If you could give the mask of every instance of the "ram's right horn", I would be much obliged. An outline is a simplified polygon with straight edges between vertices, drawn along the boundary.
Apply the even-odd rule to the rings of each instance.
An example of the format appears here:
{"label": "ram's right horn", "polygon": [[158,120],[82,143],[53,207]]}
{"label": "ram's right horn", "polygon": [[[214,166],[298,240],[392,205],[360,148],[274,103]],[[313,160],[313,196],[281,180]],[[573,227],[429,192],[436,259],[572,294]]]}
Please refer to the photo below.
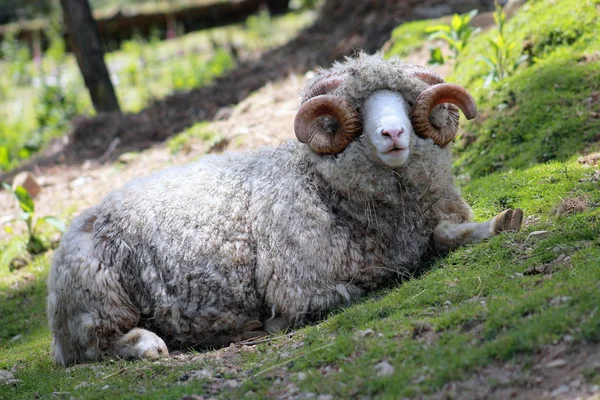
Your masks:
{"label": "ram's right horn", "polygon": [[[458,109],[452,105],[458,106],[468,120],[473,119],[477,114],[477,109],[475,101],[468,91],[459,85],[447,83],[438,83],[424,90],[417,98],[411,112],[411,119],[415,132],[419,135],[426,138],[431,138],[439,147],[444,147],[453,140],[458,130],[459,120],[459,116]],[[445,126],[437,127],[430,120],[430,116],[433,109],[439,104],[451,103],[448,108],[449,120]]]}

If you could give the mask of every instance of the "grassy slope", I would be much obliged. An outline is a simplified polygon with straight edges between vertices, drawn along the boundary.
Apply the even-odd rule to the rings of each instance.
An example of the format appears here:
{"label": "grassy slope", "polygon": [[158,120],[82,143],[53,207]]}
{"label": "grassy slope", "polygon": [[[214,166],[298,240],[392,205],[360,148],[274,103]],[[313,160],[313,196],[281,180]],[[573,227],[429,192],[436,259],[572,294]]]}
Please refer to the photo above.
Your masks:
{"label": "grassy slope", "polygon": [[[345,397],[366,395],[393,398],[434,392],[444,384],[493,361],[531,354],[542,346],[570,335],[573,348],[583,341],[600,342],[600,313],[595,312],[600,301],[600,225],[598,167],[587,167],[577,162],[576,152],[585,146],[585,141],[575,141],[561,153],[553,153],[558,161],[541,163],[549,145],[542,137],[558,135],[583,136],[597,128],[597,120],[589,112],[579,116],[577,110],[594,111],[585,107],[585,99],[597,84],[598,67],[577,60],[596,51],[597,42],[583,31],[569,47],[556,43],[539,45],[538,60],[493,89],[494,95],[477,89],[481,82],[481,67],[465,57],[455,80],[468,86],[478,96],[482,118],[467,127],[476,139],[458,154],[457,169],[473,178],[462,188],[478,219],[488,218],[506,207],[522,207],[530,220],[519,234],[505,234],[484,243],[459,249],[436,261],[428,272],[395,288],[378,293],[365,301],[335,313],[321,324],[303,329],[294,336],[303,343],[292,347],[284,337],[257,346],[255,351],[239,353],[235,369],[223,370],[218,359],[201,358],[190,364],[171,365],[115,361],[67,370],[53,366],[49,360],[49,334],[45,327],[43,294],[49,259],[43,258],[16,274],[0,273],[0,369],[16,367],[15,376],[24,382],[17,388],[0,388],[0,398],[30,398],[35,394],[48,396],[53,392],[67,392],[66,397],[104,398],[139,397],[172,398],[211,392],[210,379],[180,381],[186,371],[204,369],[221,371],[222,379],[234,378],[245,382],[240,388],[222,391],[221,397],[276,397],[294,390]],[[572,1],[531,1],[509,25],[512,35],[520,40],[539,30],[533,22],[526,26],[523,21],[535,21],[559,38],[568,26],[549,17],[553,14],[588,7],[586,13],[572,20],[598,15],[592,2],[583,1],[581,7],[571,7]],[[395,368],[390,375],[380,374],[375,366],[384,360]],[[518,101],[499,111],[497,106],[512,92]],[[526,136],[527,143],[513,151],[512,135]],[[539,239],[527,238],[530,231],[549,230],[549,236]],[[472,44],[471,52],[485,47],[483,35]],[[581,27],[592,33],[599,28],[597,21]],[[560,99],[545,97],[552,91],[560,91]],[[487,139],[493,125],[497,140]],[[500,165],[493,155],[506,154]],[[529,106],[521,102],[525,96],[532,98]],[[585,376],[598,381],[597,371]],[[482,177],[483,171],[502,170]],[[20,333],[23,339],[9,340]],[[485,148],[485,156],[475,157]],[[525,151],[530,157],[517,157]],[[376,333],[365,334],[368,327]]]}
{"label": "grassy slope", "polygon": [[486,39],[497,35],[497,30],[492,30],[477,38],[466,50],[452,80],[468,85],[479,104],[481,117],[466,126],[465,140],[459,142],[457,148],[459,155],[456,160],[457,171],[473,178],[497,171],[505,171],[511,168],[521,169],[553,159],[565,160],[595,141],[600,140],[600,125],[598,92],[600,88],[600,64],[596,61],[600,48],[600,2],[596,0],[587,0],[577,2],[555,1],[529,1],[507,26],[506,34],[517,50],[526,47],[531,50],[528,64],[502,83],[488,88],[482,86],[486,66],[477,58],[488,53],[490,47]]}

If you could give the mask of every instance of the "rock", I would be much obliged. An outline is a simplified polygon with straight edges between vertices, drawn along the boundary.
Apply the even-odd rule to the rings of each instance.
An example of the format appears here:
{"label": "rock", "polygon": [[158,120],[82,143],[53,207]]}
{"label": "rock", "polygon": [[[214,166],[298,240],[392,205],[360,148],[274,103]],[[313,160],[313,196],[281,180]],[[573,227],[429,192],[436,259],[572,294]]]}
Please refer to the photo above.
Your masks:
{"label": "rock", "polygon": [[13,192],[18,186],[24,187],[32,198],[36,197],[41,191],[41,186],[38,181],[34,174],[28,171],[24,171],[16,175],[13,180],[12,184],[12,188]]}
{"label": "rock", "polygon": [[359,330],[357,333],[358,336],[362,338],[362,337],[371,336],[375,335],[376,332],[372,329],[368,328],[364,330]]}
{"label": "rock", "polygon": [[230,380],[226,380],[223,384],[224,387],[227,388],[232,389],[237,388],[241,386],[241,383],[234,379],[228,379]]}
{"label": "rock", "polygon": [[229,107],[223,107],[218,110],[213,119],[218,121],[219,120],[226,120],[230,118],[232,116],[233,112],[233,108]]}
{"label": "rock", "polygon": [[195,380],[204,380],[211,379],[213,376],[213,372],[207,369],[204,369],[200,370],[194,370],[186,372],[183,376],[179,377],[180,381]]}
{"label": "rock", "polygon": [[122,153],[117,159],[117,163],[118,162],[122,164],[127,164],[131,163],[135,161],[140,157],[139,153],[127,152],[126,153]]}
{"label": "rock", "polygon": [[18,379],[15,379],[13,374],[10,372],[6,370],[0,370],[0,386],[16,386],[22,381]]}
{"label": "rock", "polygon": [[319,395],[317,398],[317,400],[333,400],[334,397],[333,396],[328,394],[323,394],[325,395]]}
{"label": "rock", "polygon": [[547,238],[550,234],[552,232],[544,230],[539,230],[541,231],[535,231],[530,233],[526,239],[527,242],[530,239],[542,239]]}
{"label": "rock", "polygon": [[303,372],[299,372],[297,375],[297,377],[298,381],[302,381],[306,379],[307,378],[307,374]]}
{"label": "rock", "polygon": [[563,359],[559,359],[561,358],[554,360],[545,364],[544,366],[547,368],[554,368],[563,366],[567,364],[567,362]]}
{"label": "rock", "polygon": [[383,376],[388,376],[393,374],[395,370],[395,369],[391,364],[386,361],[382,361],[374,366],[378,376],[382,377]]}

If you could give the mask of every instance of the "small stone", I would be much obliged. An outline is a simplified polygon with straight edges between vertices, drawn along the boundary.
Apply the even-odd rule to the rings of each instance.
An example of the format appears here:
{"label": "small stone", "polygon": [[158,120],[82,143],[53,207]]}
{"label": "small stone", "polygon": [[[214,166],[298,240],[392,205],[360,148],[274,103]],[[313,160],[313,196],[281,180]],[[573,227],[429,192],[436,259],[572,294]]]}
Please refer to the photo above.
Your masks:
{"label": "small stone", "polygon": [[180,381],[195,380],[202,380],[209,379],[213,377],[213,372],[207,369],[203,369],[201,370],[194,370],[186,372],[185,374],[180,377]]}
{"label": "small stone", "polygon": [[10,339],[12,341],[10,342],[15,342],[22,339],[23,337],[23,335],[22,334],[18,334],[14,336]]}
{"label": "small stone", "polygon": [[374,367],[377,372],[377,376],[388,376],[393,374],[395,369],[394,368],[391,364],[386,361],[382,361],[374,366]]}
{"label": "small stone", "polygon": [[13,180],[12,187],[13,192],[17,187],[17,186],[21,186],[25,188],[31,197],[34,198],[39,194],[41,190],[41,186],[38,181],[34,174],[28,171],[24,171],[16,175]]}
{"label": "small stone", "polygon": [[535,231],[530,233],[526,239],[527,242],[530,239],[542,239],[547,238],[550,234],[552,232],[545,230],[541,230],[539,231]]}
{"label": "small stone", "polygon": [[117,158],[117,162],[121,163],[122,164],[128,164],[138,159],[139,158],[139,154],[137,153],[127,152],[122,154]]}
{"label": "small stone", "polygon": [[302,381],[306,379],[307,378],[307,374],[303,372],[299,372],[297,375],[297,377],[298,381]]}
{"label": "small stone", "polygon": [[71,182],[70,185],[73,188],[81,186],[91,181],[91,177],[81,176]]}
{"label": "small stone", "polygon": [[10,372],[6,370],[0,370],[0,386],[5,385],[12,386],[16,386],[22,381],[18,379],[15,379],[13,374]]}
{"label": "small stone", "polygon": [[563,366],[567,364],[567,362],[563,359],[558,359],[554,360],[545,364],[545,367],[548,368],[554,368]]}
{"label": "small stone", "polygon": [[332,395],[326,394],[321,395],[317,396],[317,400],[333,400],[334,397]]}
{"label": "small stone", "polygon": [[371,336],[375,334],[375,331],[372,329],[369,328],[364,330],[359,330],[357,333],[359,337],[362,337]]}
{"label": "small stone", "polygon": [[570,389],[568,385],[562,385],[558,387],[558,388],[551,392],[551,396],[557,396],[562,394],[566,394]]}
{"label": "small stone", "polygon": [[76,385],[74,388],[76,390],[93,386],[93,385],[88,382],[84,381]]}
{"label": "small stone", "polygon": [[572,298],[568,296],[558,296],[550,300],[549,304],[553,306],[556,306],[567,302]]}
{"label": "small stone", "polygon": [[241,383],[236,380],[232,379],[228,380],[226,380],[223,384],[224,387],[234,389],[232,388],[237,388],[241,386]]}
{"label": "small stone", "polygon": [[568,342],[566,343],[570,343],[574,341],[576,339],[571,335],[566,335],[563,337],[563,341]]}

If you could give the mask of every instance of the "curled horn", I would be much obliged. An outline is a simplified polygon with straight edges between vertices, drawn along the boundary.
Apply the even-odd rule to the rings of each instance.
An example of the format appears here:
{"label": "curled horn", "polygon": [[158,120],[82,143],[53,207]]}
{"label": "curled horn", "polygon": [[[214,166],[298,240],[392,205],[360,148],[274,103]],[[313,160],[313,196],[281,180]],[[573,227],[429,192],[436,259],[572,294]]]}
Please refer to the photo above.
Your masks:
{"label": "curled horn", "polygon": [[327,78],[321,79],[313,83],[304,96],[305,101],[314,97],[321,95],[326,94],[336,89],[343,81],[343,76],[332,76]]}
{"label": "curled horn", "polygon": [[[471,119],[475,117],[477,113],[477,109],[474,99],[465,89],[458,85],[446,83],[437,73],[427,68],[412,65],[408,68],[413,75],[431,86],[423,91],[417,98],[411,112],[411,120],[416,133],[423,137],[430,138],[438,145],[442,147],[446,146],[454,137],[458,130],[459,118],[458,107],[462,110],[467,119]],[[431,112],[436,106],[445,103],[450,103],[448,106],[449,122],[444,126],[438,127],[431,123],[430,118]]]}
{"label": "curled horn", "polygon": [[[317,81],[309,88],[304,97],[305,99],[295,118],[294,128],[297,139],[301,142],[306,143],[317,153],[323,155],[340,154],[362,131],[362,123],[359,115],[352,105],[341,97],[327,94],[338,87],[342,83],[344,78],[338,75]],[[330,132],[324,128],[321,122],[321,117],[331,117],[335,122],[336,128],[334,132]]]}

